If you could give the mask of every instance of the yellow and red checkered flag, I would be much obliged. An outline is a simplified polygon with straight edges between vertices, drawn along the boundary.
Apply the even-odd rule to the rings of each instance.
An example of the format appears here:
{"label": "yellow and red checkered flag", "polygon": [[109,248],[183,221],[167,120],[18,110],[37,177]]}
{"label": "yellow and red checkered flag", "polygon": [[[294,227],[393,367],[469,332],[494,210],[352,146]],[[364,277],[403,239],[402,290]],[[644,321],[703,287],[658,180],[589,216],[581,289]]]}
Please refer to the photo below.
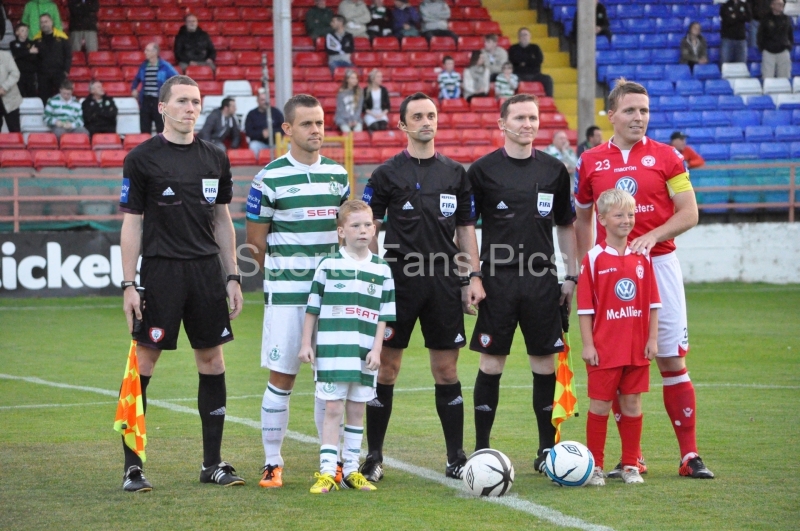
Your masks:
{"label": "yellow and red checkered flag", "polygon": [[551,421],[556,429],[555,442],[559,442],[561,438],[561,424],[572,416],[578,416],[577,397],[575,391],[574,376],[569,335],[569,316],[567,304],[561,306],[562,328],[563,332],[562,339],[564,346],[564,351],[558,354],[556,366],[556,384]]}
{"label": "yellow and red checkered flag", "polygon": [[114,422],[114,429],[122,434],[125,444],[130,448],[141,458],[142,462],[146,461],[145,447],[147,442],[143,401],[138,359],[136,352],[136,341],[132,340],[122,384]]}

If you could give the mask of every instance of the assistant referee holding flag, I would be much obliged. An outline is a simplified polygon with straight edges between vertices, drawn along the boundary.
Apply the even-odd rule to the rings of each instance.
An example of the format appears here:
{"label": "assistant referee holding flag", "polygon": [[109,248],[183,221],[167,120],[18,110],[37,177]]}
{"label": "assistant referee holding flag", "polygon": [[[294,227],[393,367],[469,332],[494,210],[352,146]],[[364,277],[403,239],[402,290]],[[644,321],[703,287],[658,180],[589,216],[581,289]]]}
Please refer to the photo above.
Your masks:
{"label": "assistant referee holding flag", "polygon": [[[472,164],[468,172],[472,186],[477,214],[482,217],[482,261],[486,299],[482,302],[469,348],[482,354],[474,391],[476,450],[489,447],[489,439],[499,399],[500,380],[518,323],[525,341],[533,378],[533,406],[538,426],[539,446],[534,466],[541,473],[547,452],[555,443],[555,430],[551,420],[556,383],[555,354],[564,350],[559,305],[571,303],[577,280],[577,247],[574,227],[575,213],[571,199],[569,174],[561,161],[531,147],[539,127],[539,112],[536,96],[518,93],[503,103],[498,124],[505,134],[504,147],[485,156]],[[554,225],[566,271],[566,278],[560,289],[556,272],[553,235]]]}
{"label": "assistant referee holding flag", "polygon": [[[379,481],[383,475],[383,444],[392,409],[393,387],[399,373],[402,357],[418,318],[429,355],[434,378],[436,407],[443,428],[447,450],[446,476],[460,479],[466,459],[463,449],[463,400],[457,370],[458,350],[466,345],[463,312],[474,314],[474,308],[484,297],[480,276],[473,204],[469,181],[462,165],[436,152],[434,142],[437,126],[437,110],[434,101],[423,93],[414,93],[401,103],[399,128],[408,135],[408,148],[374,170],[362,197],[371,206],[378,229],[388,212],[389,223],[385,237],[385,259],[390,265],[395,282],[397,321],[387,323],[376,390],[378,396],[367,405],[367,436],[369,453],[360,471],[369,481]],[[370,249],[377,254],[377,234]]]}
{"label": "assistant referee holding flag", "polygon": [[[203,461],[199,481],[227,486],[244,484],[231,465],[221,459],[220,452],[226,409],[225,371],[222,344],[234,339],[230,321],[240,314],[243,303],[235,252],[235,234],[228,207],[232,197],[232,179],[228,157],[221,149],[194,137],[193,129],[201,111],[201,96],[197,83],[189,77],[180,75],[167,79],[160,91],[158,109],[165,124],[163,132],[133,149],[124,161],[120,209],[124,214],[120,238],[124,279],[121,286],[124,294],[123,309],[137,345],[143,399],[146,411],[146,390],[162,350],[176,350],[181,320],[194,352],[199,375],[198,405],[203,437]],[[144,475],[140,458],[123,443],[125,454],[124,490],[131,492],[149,491],[153,488]],[[135,280],[137,263],[141,251],[142,258],[140,275],[146,301],[142,308]],[[134,317],[142,323],[134,329]]]}

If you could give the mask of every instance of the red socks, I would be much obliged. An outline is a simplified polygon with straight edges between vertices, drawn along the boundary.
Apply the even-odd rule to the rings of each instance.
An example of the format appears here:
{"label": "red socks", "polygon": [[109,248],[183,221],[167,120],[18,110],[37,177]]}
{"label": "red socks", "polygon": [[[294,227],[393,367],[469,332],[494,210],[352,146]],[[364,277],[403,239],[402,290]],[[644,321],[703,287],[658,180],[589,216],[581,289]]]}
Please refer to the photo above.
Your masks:
{"label": "red socks", "polygon": [[661,373],[663,380],[663,397],[666,410],[670,419],[678,441],[681,455],[683,460],[697,455],[696,434],[695,426],[696,418],[696,404],[695,391],[690,379],[686,368],[679,371],[667,371]]}
{"label": "red socks", "polygon": [[640,446],[643,422],[643,414],[636,417],[621,416],[618,426],[621,439],[622,453],[621,464],[624,466],[637,466],[638,459],[640,455]]}
{"label": "red socks", "polygon": [[602,469],[604,465],[604,449],[607,435],[608,417],[595,414],[590,411],[587,418],[586,433],[587,446],[593,455],[595,462],[595,466],[599,466]]}

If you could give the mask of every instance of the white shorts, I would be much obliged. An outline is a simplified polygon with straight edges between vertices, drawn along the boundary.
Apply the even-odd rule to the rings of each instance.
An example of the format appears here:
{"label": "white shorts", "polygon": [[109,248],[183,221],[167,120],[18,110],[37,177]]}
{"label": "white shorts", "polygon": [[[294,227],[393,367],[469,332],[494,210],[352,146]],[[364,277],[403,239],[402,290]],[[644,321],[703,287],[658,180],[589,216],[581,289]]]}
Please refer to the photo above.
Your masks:
{"label": "white shorts", "polygon": [[[298,357],[302,338],[302,332],[306,307],[301,306],[265,305],[262,337],[261,366],[280,373],[292,375],[298,374],[301,363]],[[314,346],[315,341],[311,340]]]}
{"label": "white shorts", "polygon": [[676,253],[674,252],[662,256],[651,257],[662,305],[658,312],[658,357],[685,357],[689,350],[686,304],[681,268]]}
{"label": "white shorts", "polygon": [[316,382],[315,398],[328,401],[337,400],[347,400],[366,403],[372,400],[376,397],[376,391],[374,387],[364,385],[354,382],[340,382],[336,383],[324,382]]}

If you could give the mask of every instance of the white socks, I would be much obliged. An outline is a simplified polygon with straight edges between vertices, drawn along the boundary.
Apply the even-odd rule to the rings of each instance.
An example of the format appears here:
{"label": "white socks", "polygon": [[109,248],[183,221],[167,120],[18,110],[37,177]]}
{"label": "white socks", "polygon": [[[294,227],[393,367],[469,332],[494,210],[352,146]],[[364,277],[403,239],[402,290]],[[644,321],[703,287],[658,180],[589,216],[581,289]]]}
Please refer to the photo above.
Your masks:
{"label": "white socks", "polygon": [[261,421],[262,427],[262,440],[265,452],[265,465],[283,466],[284,462],[281,456],[281,446],[287,430],[289,417],[289,403],[291,390],[280,390],[269,383],[262,399]]}

